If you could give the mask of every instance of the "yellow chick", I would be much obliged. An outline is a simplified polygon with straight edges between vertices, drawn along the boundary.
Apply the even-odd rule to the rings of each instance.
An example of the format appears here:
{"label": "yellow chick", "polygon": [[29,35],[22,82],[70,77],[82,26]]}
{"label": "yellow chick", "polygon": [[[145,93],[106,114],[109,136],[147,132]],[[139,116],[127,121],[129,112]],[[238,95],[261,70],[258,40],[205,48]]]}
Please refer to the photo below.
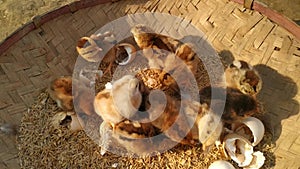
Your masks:
{"label": "yellow chick", "polygon": [[244,61],[238,60],[236,60],[226,68],[225,73],[226,83],[228,87],[236,88],[238,89],[245,94],[247,94],[255,96],[261,90],[262,86],[262,80],[259,74],[251,65]]}
{"label": "yellow chick", "polygon": [[121,78],[117,80],[113,83],[111,88],[105,89],[97,94],[95,98],[94,103],[95,112],[102,117],[103,120],[109,123],[113,126],[126,118],[129,119],[134,116],[135,113],[138,109],[142,101],[142,96],[140,90],[140,83],[138,79],[131,75],[126,75]]}

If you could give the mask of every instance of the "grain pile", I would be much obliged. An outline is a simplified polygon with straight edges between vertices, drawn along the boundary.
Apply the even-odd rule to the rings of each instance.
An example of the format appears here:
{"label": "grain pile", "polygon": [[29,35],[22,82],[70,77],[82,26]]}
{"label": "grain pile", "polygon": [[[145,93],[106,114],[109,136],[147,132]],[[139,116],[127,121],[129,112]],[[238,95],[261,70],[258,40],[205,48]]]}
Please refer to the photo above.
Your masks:
{"label": "grain pile", "polygon": [[[95,141],[99,137],[97,123],[102,122],[98,117],[88,119],[87,125],[95,125],[96,131],[87,132],[83,131],[71,132],[66,126],[62,125],[57,128],[51,122],[52,117],[56,114],[61,111],[53,100],[49,96],[47,92],[42,92],[39,96],[34,104],[24,114],[21,125],[18,140],[19,155],[21,168],[205,168],[214,161],[218,159],[229,160],[224,156],[222,148],[213,147],[206,155],[202,151],[201,146],[185,146],[179,145],[164,153],[153,157],[137,158],[123,157],[108,152],[105,156],[100,155],[100,148]],[[275,157],[272,152],[274,147],[272,143],[271,135],[267,132],[262,142],[256,148],[263,152],[266,158],[265,164],[263,168],[269,168],[275,165]],[[92,136],[92,140],[89,136]]]}
{"label": "grain pile", "polygon": [[[173,148],[161,154],[155,156],[140,158],[126,157],[108,152],[104,155],[101,155],[101,148],[98,144],[100,139],[99,131],[99,127],[103,120],[96,114],[82,117],[85,122],[85,130],[77,131],[71,131],[68,127],[68,123],[70,123],[70,119],[64,120],[61,125],[55,126],[52,121],[54,116],[63,111],[57,105],[55,101],[51,99],[46,91],[42,91],[36,101],[24,114],[21,124],[18,140],[19,155],[21,168],[207,168],[213,162],[217,160],[231,160],[224,153],[223,147],[212,147],[209,152],[203,152],[201,145],[193,146],[181,145],[179,144]],[[146,69],[144,65],[137,66],[137,64],[133,64],[128,66],[125,71],[120,70],[114,65],[112,70],[116,70],[113,77],[109,75],[104,75],[101,79],[96,81],[95,87],[95,91],[98,92],[104,89],[105,84],[113,79],[121,77],[129,73],[138,72],[135,76],[148,83],[150,76],[150,81],[155,83],[148,84],[148,87],[155,89],[164,89],[163,82],[155,81],[158,72],[154,70]],[[264,153],[266,160],[263,168],[269,168],[275,165],[275,157],[272,152],[274,147],[272,143],[272,137],[267,131],[264,138],[255,149]],[[198,84],[199,89],[209,85],[209,77],[204,65],[199,62],[199,66],[195,78]],[[125,150],[117,146],[112,148],[121,152]],[[103,70],[108,66],[100,64],[99,68]],[[237,166],[234,162],[230,162],[234,165]],[[208,63],[214,65],[216,63]]]}

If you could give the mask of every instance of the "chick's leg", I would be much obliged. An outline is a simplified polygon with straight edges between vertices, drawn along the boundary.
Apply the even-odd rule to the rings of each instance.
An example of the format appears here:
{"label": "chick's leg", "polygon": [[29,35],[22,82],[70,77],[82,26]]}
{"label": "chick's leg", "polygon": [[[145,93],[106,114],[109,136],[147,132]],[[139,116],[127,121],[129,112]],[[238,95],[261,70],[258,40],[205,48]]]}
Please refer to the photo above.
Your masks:
{"label": "chick's leg", "polygon": [[112,76],[112,72],[113,74],[112,70],[113,66],[113,62],[110,62],[108,66],[105,70],[103,74],[104,75]]}
{"label": "chick's leg", "polygon": [[103,59],[104,64],[105,63],[109,63],[107,68],[106,69],[105,68],[104,75],[109,74],[107,75],[111,76],[113,72],[112,73],[113,66],[116,60],[117,54],[117,49],[113,47],[111,50],[109,50]]}

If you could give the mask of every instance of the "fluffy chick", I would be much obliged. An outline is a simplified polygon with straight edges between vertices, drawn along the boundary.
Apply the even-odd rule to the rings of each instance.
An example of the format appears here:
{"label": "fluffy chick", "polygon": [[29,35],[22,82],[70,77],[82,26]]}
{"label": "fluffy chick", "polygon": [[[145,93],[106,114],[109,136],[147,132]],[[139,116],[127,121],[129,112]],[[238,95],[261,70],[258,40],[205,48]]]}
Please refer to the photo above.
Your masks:
{"label": "fluffy chick", "polygon": [[212,145],[216,143],[220,138],[221,134],[223,130],[223,124],[221,120],[221,117],[207,106],[207,104],[200,104],[199,102],[193,101],[188,101],[190,102],[185,102],[184,106],[185,112],[190,122],[191,123],[195,122],[189,134],[191,134],[191,135],[194,140],[197,139],[201,142],[203,151],[207,153]]}
{"label": "fluffy chick", "polygon": [[163,50],[169,51],[173,53],[175,53],[176,48],[179,43],[179,42],[172,39],[166,36],[160,35],[155,33],[151,28],[146,26],[147,25],[139,24],[137,25],[136,25],[131,29],[131,33],[133,34],[135,41],[140,48],[143,49],[156,47]]}
{"label": "fluffy chick", "polygon": [[214,109],[213,105],[211,105],[211,103],[212,99],[217,100],[220,102],[225,102],[224,112],[223,112],[222,116],[222,120],[227,123],[231,123],[235,121],[237,121],[255,114],[259,113],[259,108],[257,100],[253,97],[243,93],[237,89],[233,88],[227,88],[227,89],[219,87],[214,87],[213,89],[215,93],[214,98],[212,98],[212,88],[213,87],[209,86],[204,88],[199,92],[200,98],[200,102],[203,104],[207,104],[210,108]]}
{"label": "fluffy chick", "polygon": [[185,144],[193,145],[195,142],[193,138],[192,133],[189,132],[192,127],[194,125],[188,122],[186,114],[182,111],[180,111],[181,104],[179,100],[175,98],[168,95],[166,95],[165,100],[161,101],[162,98],[157,98],[154,100],[149,102],[150,104],[145,106],[149,113],[149,119],[153,122],[151,122],[155,127],[159,128],[162,133],[163,133],[172,140],[178,143]]}
{"label": "fluffy chick", "polygon": [[97,94],[94,101],[94,107],[97,114],[101,116],[103,120],[109,123],[113,126],[126,118],[129,119],[134,116],[135,112],[137,111],[142,101],[142,96],[140,90],[140,81],[132,75],[126,75],[112,83],[112,89],[105,89]]}
{"label": "fluffy chick", "polygon": [[[137,126],[134,121],[124,120],[116,125],[115,130],[112,135],[127,151],[139,156],[148,156],[154,153],[165,150],[167,146],[164,144],[173,145],[174,145],[174,142],[173,142],[168,138],[165,135],[161,134],[161,130],[157,128],[150,122],[142,123],[138,123],[141,125]],[[172,142],[173,144],[170,143]]]}
{"label": "fluffy chick", "polygon": [[48,90],[50,96],[57,104],[61,109],[68,111],[73,110],[73,105],[72,86],[72,77],[70,76],[65,76],[57,78],[50,83]]}
{"label": "fluffy chick", "polygon": [[253,95],[255,96],[261,90],[262,86],[262,80],[259,74],[251,65],[244,61],[239,60],[235,60],[234,62],[227,67],[225,71],[226,83],[228,87],[236,88],[238,89],[245,94]]}
{"label": "fluffy chick", "polygon": [[139,156],[146,156],[150,154],[157,149],[157,144],[151,141],[152,137],[153,137],[159,134],[159,130],[150,123],[140,123],[124,119],[124,120],[116,124],[114,128],[104,121],[102,123],[100,126],[100,139],[101,153],[102,155],[111,148],[117,148],[118,145],[126,149],[127,153],[133,153]]}
{"label": "fluffy chick", "polygon": [[95,97],[93,92],[91,88],[89,88],[84,85],[80,83],[76,83],[78,84],[74,84],[74,99],[73,99],[75,110],[78,112],[83,113],[87,115],[91,115],[95,113],[93,102]]}
{"label": "fluffy chick", "polygon": [[109,64],[105,71],[104,74],[108,73],[111,74],[111,72],[112,66],[116,59],[116,57],[117,47],[115,46],[116,42],[116,40],[114,36],[111,32],[106,32],[103,34],[94,34],[89,37],[83,37],[79,40],[77,44],[76,49],[80,56],[82,57],[89,62],[101,62]]}
{"label": "fluffy chick", "polygon": [[[195,60],[195,53],[192,48],[192,44],[185,44],[181,42],[178,40],[159,34],[156,33],[150,28],[145,25],[140,24],[135,26],[131,29],[131,33],[132,33],[137,44],[144,52],[145,56],[149,59],[151,59],[151,57],[157,58],[157,55],[162,55],[162,53],[165,57],[168,56],[164,53],[169,53],[167,52],[173,53],[178,57],[182,59],[185,62],[192,72],[195,72],[196,69],[194,64]],[[152,65],[149,66],[152,67]],[[165,60],[164,58],[163,61]]]}
{"label": "fluffy chick", "polygon": [[[74,108],[74,104],[76,105],[76,109],[75,110],[85,114],[90,115],[94,113],[94,108],[93,103],[94,97],[92,92],[85,84],[80,81],[75,80],[75,82],[74,83],[71,76],[66,76],[57,78],[53,81],[52,81],[48,89],[49,94],[52,99],[56,101],[57,105],[62,109],[66,111],[72,111]],[[76,87],[72,90],[73,86]],[[74,92],[73,94],[72,91]]]}

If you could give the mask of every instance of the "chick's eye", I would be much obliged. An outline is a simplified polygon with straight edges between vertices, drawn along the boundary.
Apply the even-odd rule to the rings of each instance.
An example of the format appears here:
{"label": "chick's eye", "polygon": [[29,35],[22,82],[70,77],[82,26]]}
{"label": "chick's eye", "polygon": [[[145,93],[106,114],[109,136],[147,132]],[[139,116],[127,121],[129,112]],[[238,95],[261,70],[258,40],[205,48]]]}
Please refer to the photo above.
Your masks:
{"label": "chick's eye", "polygon": [[231,65],[228,67],[232,68],[237,67],[233,64],[229,64]]}

